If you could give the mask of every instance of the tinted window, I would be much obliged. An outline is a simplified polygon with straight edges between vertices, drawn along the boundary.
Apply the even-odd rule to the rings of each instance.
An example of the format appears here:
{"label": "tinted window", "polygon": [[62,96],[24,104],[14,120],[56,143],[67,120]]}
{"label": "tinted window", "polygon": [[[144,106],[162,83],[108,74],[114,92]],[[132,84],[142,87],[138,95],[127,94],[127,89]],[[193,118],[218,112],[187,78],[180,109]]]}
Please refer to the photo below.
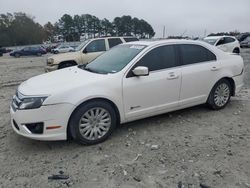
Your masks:
{"label": "tinted window", "polygon": [[111,48],[122,43],[121,39],[119,38],[111,38],[113,39],[108,39],[109,47],[110,48]]}
{"label": "tinted window", "polygon": [[225,37],[225,42],[223,43],[227,44],[225,43],[230,43],[235,41],[235,39],[230,37]]}
{"label": "tinted window", "polygon": [[89,44],[88,45],[86,48],[87,52],[89,53],[93,52],[97,52],[106,51],[105,42],[105,40],[103,39],[99,39],[101,40],[97,40],[93,41]]}
{"label": "tinted window", "polygon": [[222,45],[225,44],[225,38],[224,37],[222,38],[217,42],[216,46]]}
{"label": "tinted window", "polygon": [[190,64],[203,62],[216,60],[216,56],[211,52],[205,48],[201,46],[197,45],[183,44],[185,45],[179,45],[180,47],[181,54],[182,60],[182,64],[186,65]]}
{"label": "tinted window", "polygon": [[153,71],[168,68],[175,67],[176,65],[175,51],[174,46],[170,45],[166,45],[168,46],[162,46],[154,49],[147,53],[136,65],[136,67],[139,66],[143,66],[148,67],[149,71]]}
{"label": "tinted window", "polygon": [[139,41],[137,38],[131,38],[133,37],[129,38],[124,38],[124,39],[126,42]]}

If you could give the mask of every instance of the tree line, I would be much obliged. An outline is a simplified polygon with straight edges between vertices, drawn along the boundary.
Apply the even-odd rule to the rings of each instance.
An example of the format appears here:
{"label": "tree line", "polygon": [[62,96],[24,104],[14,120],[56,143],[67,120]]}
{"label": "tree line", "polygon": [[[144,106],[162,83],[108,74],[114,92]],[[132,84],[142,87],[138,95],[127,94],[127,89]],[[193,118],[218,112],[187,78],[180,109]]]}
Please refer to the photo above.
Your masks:
{"label": "tree line", "polygon": [[81,37],[86,38],[92,38],[104,36],[135,36],[139,38],[149,38],[154,37],[155,33],[151,25],[147,21],[129,16],[116,17],[111,23],[107,18],[101,19],[93,15],[88,14],[76,15],[72,16],[65,13],[57,22],[53,24],[50,21],[43,26],[36,22],[35,23],[34,17],[21,12],[16,13],[0,14],[0,45],[2,46],[25,45],[42,43],[43,41],[50,40],[53,42],[53,37],[57,35],[62,35],[66,41],[79,41]]}

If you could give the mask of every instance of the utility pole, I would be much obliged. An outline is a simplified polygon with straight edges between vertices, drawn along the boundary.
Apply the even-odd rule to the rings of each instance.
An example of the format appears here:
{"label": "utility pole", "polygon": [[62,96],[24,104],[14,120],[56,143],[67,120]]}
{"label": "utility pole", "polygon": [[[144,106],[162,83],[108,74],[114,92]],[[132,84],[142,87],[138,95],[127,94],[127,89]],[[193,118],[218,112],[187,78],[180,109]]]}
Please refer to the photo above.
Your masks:
{"label": "utility pole", "polygon": [[165,27],[164,25],[163,32],[163,38],[165,38]]}
{"label": "utility pole", "polygon": [[204,37],[206,37],[207,30],[205,28],[204,33]]}

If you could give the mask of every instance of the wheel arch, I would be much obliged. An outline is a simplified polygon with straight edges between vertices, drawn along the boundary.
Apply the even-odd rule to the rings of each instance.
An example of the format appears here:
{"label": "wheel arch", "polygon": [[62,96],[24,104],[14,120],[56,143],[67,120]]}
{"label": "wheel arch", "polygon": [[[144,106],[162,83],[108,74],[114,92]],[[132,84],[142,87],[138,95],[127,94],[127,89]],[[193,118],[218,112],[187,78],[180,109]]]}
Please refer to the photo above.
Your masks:
{"label": "wheel arch", "polygon": [[61,61],[58,65],[59,70],[61,68],[59,67],[66,63],[70,63],[73,65],[71,66],[78,65],[76,61],[74,60],[67,60],[65,61]]}
{"label": "wheel arch", "polygon": [[230,84],[232,88],[232,96],[235,96],[235,83],[232,77],[225,76],[221,78],[216,82],[215,82],[210,90],[210,92],[211,92],[215,85],[220,81],[224,79],[228,81],[229,81]]}
{"label": "wheel arch", "polygon": [[238,47],[236,47],[233,49],[233,53],[235,53],[239,54],[240,52],[240,48]]}
{"label": "wheel arch", "polygon": [[119,110],[117,106],[114,102],[109,99],[102,97],[99,97],[95,98],[89,99],[81,103],[77,106],[75,108],[70,115],[69,120],[68,118],[67,129],[67,137],[70,138],[71,136],[71,134],[69,126],[70,121],[72,117],[76,110],[82,106],[83,105],[89,102],[94,101],[104,101],[108,103],[114,108],[116,116],[117,116],[117,124],[120,124],[121,120],[121,115]]}

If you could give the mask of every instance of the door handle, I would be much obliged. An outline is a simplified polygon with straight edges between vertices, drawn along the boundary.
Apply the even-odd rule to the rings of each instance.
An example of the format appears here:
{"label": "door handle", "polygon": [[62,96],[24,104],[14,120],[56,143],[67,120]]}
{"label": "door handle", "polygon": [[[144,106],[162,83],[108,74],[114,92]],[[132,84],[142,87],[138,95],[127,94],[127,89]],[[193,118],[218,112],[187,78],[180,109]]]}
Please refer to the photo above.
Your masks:
{"label": "door handle", "polygon": [[221,68],[215,66],[214,65],[211,69],[211,71],[217,71]]}
{"label": "door handle", "polygon": [[177,76],[174,72],[170,72],[168,75],[167,79],[169,80],[176,79],[180,76],[178,74]]}

